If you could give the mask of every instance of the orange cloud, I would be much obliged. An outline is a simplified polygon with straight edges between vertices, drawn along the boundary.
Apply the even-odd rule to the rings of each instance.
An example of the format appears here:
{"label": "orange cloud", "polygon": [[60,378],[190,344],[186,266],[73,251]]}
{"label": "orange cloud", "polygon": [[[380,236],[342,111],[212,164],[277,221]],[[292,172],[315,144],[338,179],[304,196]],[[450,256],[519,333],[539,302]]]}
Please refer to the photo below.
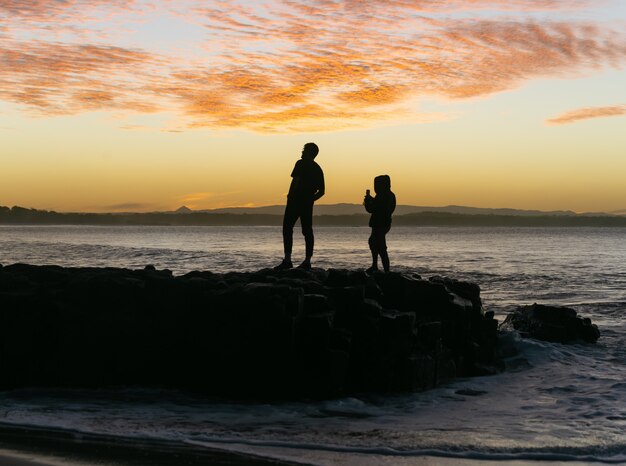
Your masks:
{"label": "orange cloud", "polygon": [[369,87],[364,87],[360,89],[338,94],[338,98],[347,102],[353,105],[364,106],[390,104],[400,101],[409,93],[409,89],[398,86],[393,86],[382,84],[381,85]]}
{"label": "orange cloud", "polygon": [[[405,34],[369,28],[368,23],[350,23],[338,28],[342,33],[332,32],[323,19],[316,41],[300,36],[287,21],[282,36],[276,33],[276,22],[248,15],[240,21],[261,37],[280,37],[284,48],[280,55],[231,49],[232,56],[223,63],[219,73],[199,69],[181,75],[177,86],[170,95],[183,100],[187,113],[193,116],[192,126],[223,127],[244,127],[262,131],[309,130],[313,127],[340,128],[383,120],[405,111],[405,102],[427,95],[439,95],[454,99],[476,97],[512,89],[533,78],[575,75],[584,70],[622,62],[626,59],[626,43],[597,27],[587,24],[550,23],[540,24],[534,22],[457,20],[425,26],[419,33]],[[242,40],[242,30],[232,30],[229,22],[226,30],[221,30],[232,44]],[[250,43],[244,40],[241,47],[249,47]]]}
{"label": "orange cloud", "polygon": [[29,0],[0,0],[0,13],[15,18],[20,18],[20,20],[30,20],[40,22],[50,21],[55,22],[74,20],[78,17],[84,18],[86,11],[97,8],[104,7],[108,10],[113,11],[127,10],[134,2],[133,0]]}
{"label": "orange cloud", "polygon": [[594,107],[587,107],[567,112],[561,115],[547,120],[548,124],[556,125],[567,124],[589,119],[626,115],[626,105],[615,105],[617,106]]}
{"label": "orange cloud", "polygon": [[[563,20],[569,11],[594,4],[586,0],[368,0],[261,0],[254,2],[215,0],[211,2],[188,0],[177,2],[166,0],[161,4],[206,33],[207,59],[158,56],[140,49],[116,45],[86,45],[24,40],[8,31],[9,40],[0,43],[0,97],[44,114],[68,114],[100,109],[109,109],[138,112],[177,111],[187,127],[244,128],[256,131],[307,131],[364,126],[400,117],[423,119],[408,110],[414,102],[426,96],[440,96],[450,99],[475,98],[513,89],[532,79],[550,77],[564,78],[608,66],[620,67],[626,60],[626,36],[598,24]],[[57,14],[63,21],[79,11],[79,6],[104,7],[104,0],[62,0],[57,2],[33,1],[22,9],[18,0],[0,0],[0,11],[10,18],[25,16],[47,22]],[[558,20],[512,20],[514,13],[558,11]],[[461,11],[476,10],[475,16],[452,14]],[[480,16],[484,9],[490,9],[490,16]]]}
{"label": "orange cloud", "polygon": [[370,0],[366,1],[360,0],[315,0],[311,1],[295,0],[290,0],[283,2],[307,15],[318,16],[349,11],[380,18],[392,9],[425,13],[434,12],[476,11],[483,10],[510,11],[566,11],[593,6],[593,0],[570,0],[566,1],[560,0]]}
{"label": "orange cloud", "polygon": [[139,90],[145,83],[137,81],[133,71],[134,67],[144,67],[157,59],[145,52],[109,46],[54,44],[34,41],[25,43],[9,42],[6,47],[0,44],[0,98],[31,107],[41,114],[71,114],[86,110],[109,109],[119,109],[143,112],[152,112],[158,108]]}

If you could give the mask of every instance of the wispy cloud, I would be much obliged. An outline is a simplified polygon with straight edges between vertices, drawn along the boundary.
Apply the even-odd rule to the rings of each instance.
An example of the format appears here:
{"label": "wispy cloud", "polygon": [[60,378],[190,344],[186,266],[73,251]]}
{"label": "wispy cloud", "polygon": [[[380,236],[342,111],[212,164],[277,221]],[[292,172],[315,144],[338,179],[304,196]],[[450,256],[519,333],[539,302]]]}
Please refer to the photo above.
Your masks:
{"label": "wispy cloud", "polygon": [[149,54],[142,51],[112,46],[60,44],[34,41],[24,42],[9,41],[0,44],[0,98],[22,104],[41,114],[72,114],[87,110],[114,109],[130,110],[144,113],[156,111],[162,106],[154,103],[145,91],[145,78],[138,79],[133,70],[140,68],[144,74],[148,71],[149,66],[157,64],[157,59]]}
{"label": "wispy cloud", "polygon": [[[211,69],[194,69],[180,75],[172,94],[184,102],[186,112],[193,117],[193,126],[245,127],[265,131],[292,129],[309,129],[313,126],[333,128],[355,125],[362,125],[407,114],[407,103],[425,96],[439,96],[452,99],[477,97],[513,89],[530,80],[541,77],[565,77],[607,65],[618,65],[626,61],[626,40],[591,24],[581,23],[498,20],[436,20],[410,14],[413,7],[405,2],[393,2],[396,6],[380,14],[355,6],[359,14],[349,15],[334,2],[320,6],[320,2],[289,2],[290,9],[278,13],[261,15],[243,7],[227,11],[204,11],[215,39],[225,41],[220,49],[227,51],[217,72]],[[532,2],[542,7],[555,6],[554,2]],[[272,53],[265,52],[276,40],[279,44]],[[300,19],[307,11],[310,18],[303,23]]]}
{"label": "wispy cloud", "polygon": [[[192,1],[164,1],[161,6],[205,31],[207,58],[166,57],[121,44],[91,45],[30,41],[15,37],[0,44],[0,97],[45,114],[64,114],[100,109],[141,112],[174,110],[187,127],[242,128],[263,132],[310,131],[366,126],[401,118],[425,121],[440,119],[441,115],[414,114],[420,98],[436,96],[446,99],[466,99],[514,89],[531,80],[548,77],[565,78],[609,66],[620,67],[626,62],[626,35],[599,24],[564,19],[571,11],[593,5],[588,0],[445,0],[282,0],[249,2],[234,0]],[[0,0],[0,11],[10,18],[25,16],[49,24],[52,17],[72,18],[84,3],[98,9],[105,2],[98,0],[65,0],[57,2],[32,2],[20,9],[21,2]],[[558,19],[530,20],[524,14],[533,11],[558,11]]]}
{"label": "wispy cloud", "polygon": [[214,196],[216,194],[209,192],[198,192],[200,193],[195,193],[187,194],[183,196],[179,199],[180,202],[185,203],[195,203],[197,202],[206,200]]}
{"label": "wispy cloud", "polygon": [[547,124],[558,125],[567,124],[590,119],[601,118],[626,115],[626,105],[614,105],[616,106],[592,107],[587,107],[570,111],[556,117],[547,120]]}
{"label": "wispy cloud", "polygon": [[132,0],[0,0],[0,15],[5,15],[14,18],[18,18],[22,21],[30,21],[42,23],[49,22],[57,23],[61,22],[74,21],[78,19],[84,20],[95,10],[100,9],[108,11],[127,11],[135,2]]}

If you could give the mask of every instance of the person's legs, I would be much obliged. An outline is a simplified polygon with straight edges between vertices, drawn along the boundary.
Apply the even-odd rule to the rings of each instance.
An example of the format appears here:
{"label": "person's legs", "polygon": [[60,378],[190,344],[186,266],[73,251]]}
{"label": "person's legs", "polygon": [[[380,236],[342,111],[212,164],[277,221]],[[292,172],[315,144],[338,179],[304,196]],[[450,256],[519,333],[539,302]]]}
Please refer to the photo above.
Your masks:
{"label": "person's legs", "polygon": [[287,202],[283,220],[283,229],[282,229],[284,248],[284,261],[277,267],[284,268],[291,268],[291,257],[293,245],[293,228],[299,216],[299,212],[297,206],[293,203]]}
{"label": "person's legs", "polygon": [[388,254],[386,248],[385,250],[381,250],[380,255],[383,268],[385,272],[389,272],[390,270],[390,262]]}
{"label": "person's legs", "polygon": [[372,257],[372,263],[371,267],[366,270],[372,272],[378,270],[378,254],[375,243],[374,229],[373,228],[370,236],[368,240],[368,242]]}
{"label": "person's legs", "polygon": [[312,225],[313,202],[302,203],[300,210],[300,219],[302,231],[305,241],[306,255],[305,259],[301,265],[301,267],[306,268],[310,267],[310,264],[314,249],[314,235]]}
{"label": "person's legs", "polygon": [[369,242],[372,253],[373,265],[372,263],[371,271],[377,270],[377,256],[380,256],[384,271],[389,273],[390,267],[390,263],[387,251],[386,239],[385,235],[391,228],[381,228],[373,227]]}
{"label": "person's legs", "polygon": [[390,231],[390,227],[380,230],[378,242],[378,251],[381,258],[382,265],[385,272],[390,272],[390,264],[389,257],[387,251],[386,238],[386,234]]}

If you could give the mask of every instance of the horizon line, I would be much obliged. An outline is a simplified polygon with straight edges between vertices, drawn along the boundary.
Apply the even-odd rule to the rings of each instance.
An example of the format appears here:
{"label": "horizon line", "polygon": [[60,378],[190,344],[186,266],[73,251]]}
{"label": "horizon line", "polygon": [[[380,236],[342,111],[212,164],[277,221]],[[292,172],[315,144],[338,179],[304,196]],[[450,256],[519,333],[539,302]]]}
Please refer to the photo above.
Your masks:
{"label": "horizon line", "polygon": [[[284,208],[284,204],[269,204],[265,205],[257,205],[253,206],[247,205],[195,209],[182,205],[177,208],[145,210],[141,211],[123,210],[61,210],[31,207],[26,207],[17,205],[11,206],[4,206],[0,205],[0,208],[9,208],[7,209],[19,208],[29,210],[52,212],[60,214],[97,214],[101,215],[110,214],[115,214],[119,215],[128,214],[174,213],[183,208],[187,209],[192,213],[210,213],[214,211],[233,209],[248,209],[253,210],[272,207],[280,208]],[[458,204],[437,205],[431,206],[427,205],[405,204],[398,204],[397,207],[412,208],[439,209],[459,208],[491,211],[496,210],[503,210],[523,212],[535,212],[548,214],[557,212],[562,213],[571,213],[576,215],[593,214],[620,215],[626,215],[626,209],[590,211],[578,211],[571,209],[557,209],[547,210],[532,208],[498,207],[480,207]],[[317,207],[352,206],[357,206],[362,205],[357,203],[342,202],[327,204],[316,204]],[[264,214],[267,215],[277,215],[275,214]],[[339,214],[342,215],[351,215],[349,214]],[[363,214],[368,215],[365,211]]]}

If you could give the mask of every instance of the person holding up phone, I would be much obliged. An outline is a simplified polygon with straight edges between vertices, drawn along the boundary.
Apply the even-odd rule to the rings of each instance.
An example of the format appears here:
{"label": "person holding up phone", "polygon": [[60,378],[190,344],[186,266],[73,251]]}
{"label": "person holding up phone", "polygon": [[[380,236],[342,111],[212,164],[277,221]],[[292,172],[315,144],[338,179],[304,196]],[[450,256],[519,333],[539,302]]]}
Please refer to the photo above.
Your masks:
{"label": "person holding up phone", "polygon": [[367,212],[371,213],[369,224],[372,230],[368,243],[372,256],[372,266],[365,271],[371,273],[378,271],[378,256],[380,256],[384,271],[389,273],[390,269],[390,260],[387,252],[386,235],[390,230],[391,226],[391,218],[396,206],[396,199],[395,195],[391,190],[391,183],[389,175],[382,175],[375,177],[374,182],[375,197],[371,197],[369,188],[366,193],[363,204]]}

